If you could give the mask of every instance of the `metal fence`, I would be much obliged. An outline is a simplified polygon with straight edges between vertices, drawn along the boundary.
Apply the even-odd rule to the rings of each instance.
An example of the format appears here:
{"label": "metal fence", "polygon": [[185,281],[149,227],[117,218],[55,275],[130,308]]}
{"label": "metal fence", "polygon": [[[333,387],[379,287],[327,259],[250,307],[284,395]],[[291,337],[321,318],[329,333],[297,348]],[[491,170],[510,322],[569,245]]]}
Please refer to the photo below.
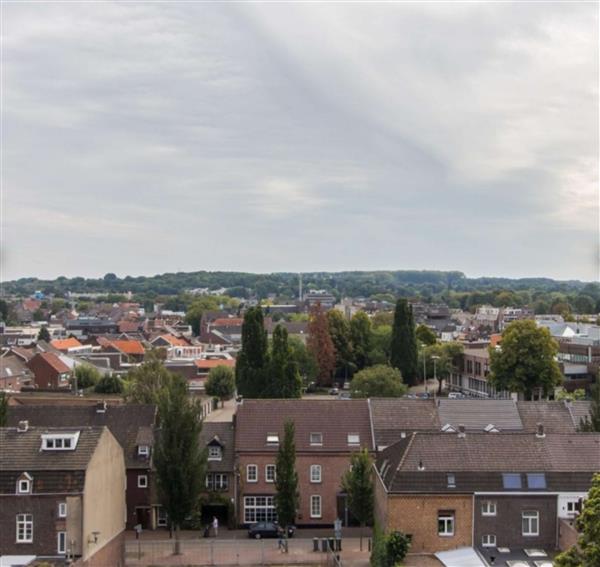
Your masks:
{"label": "metal fence", "polygon": [[248,539],[216,539],[204,540],[184,539],[180,540],[180,554],[175,555],[176,544],[174,539],[164,540],[127,540],[125,549],[126,563],[127,567],[160,567],[164,565],[197,566],[247,566],[312,564],[324,567],[342,567],[342,555],[330,541],[317,538],[316,542],[312,539],[291,539],[287,541],[288,549],[286,553],[277,539],[252,540]]}

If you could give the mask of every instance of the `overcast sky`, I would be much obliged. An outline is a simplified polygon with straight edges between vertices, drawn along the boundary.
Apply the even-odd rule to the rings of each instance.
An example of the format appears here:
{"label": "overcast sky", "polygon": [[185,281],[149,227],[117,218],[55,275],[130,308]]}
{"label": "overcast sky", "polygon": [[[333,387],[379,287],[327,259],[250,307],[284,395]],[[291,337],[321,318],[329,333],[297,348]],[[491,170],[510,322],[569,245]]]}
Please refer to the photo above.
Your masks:
{"label": "overcast sky", "polygon": [[598,136],[598,3],[523,3],[272,4],[268,3],[3,4],[3,277],[99,276],[111,271],[121,276],[207,269],[238,270],[253,272],[376,269],[457,269],[469,275],[530,276],[597,280],[599,263]]}

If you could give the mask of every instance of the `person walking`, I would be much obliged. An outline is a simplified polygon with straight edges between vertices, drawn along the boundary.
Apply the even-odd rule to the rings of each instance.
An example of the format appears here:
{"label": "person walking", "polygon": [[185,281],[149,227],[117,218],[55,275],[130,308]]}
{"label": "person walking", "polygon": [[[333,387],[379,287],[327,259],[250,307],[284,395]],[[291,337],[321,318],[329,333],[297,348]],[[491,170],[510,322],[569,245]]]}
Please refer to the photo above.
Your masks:
{"label": "person walking", "polygon": [[219,524],[218,520],[216,516],[213,517],[212,525],[214,532],[214,537],[216,537],[218,536],[218,532]]}

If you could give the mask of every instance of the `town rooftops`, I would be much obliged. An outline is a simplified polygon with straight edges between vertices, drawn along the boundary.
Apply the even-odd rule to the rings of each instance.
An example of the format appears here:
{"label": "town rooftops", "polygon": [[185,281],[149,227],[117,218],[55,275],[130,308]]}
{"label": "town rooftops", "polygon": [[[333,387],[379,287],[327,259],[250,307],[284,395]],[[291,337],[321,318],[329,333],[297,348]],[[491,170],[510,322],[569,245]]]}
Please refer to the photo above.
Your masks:
{"label": "town rooftops", "polygon": [[79,348],[83,346],[75,337],[70,337],[65,339],[56,339],[51,341],[50,345],[56,349],[62,351],[67,351],[74,348]]}
{"label": "town rooftops", "polygon": [[374,450],[371,433],[370,414],[367,400],[268,400],[245,400],[238,406],[236,414],[236,448],[238,452],[277,452],[278,443],[283,440],[284,424],[288,419],[295,423],[295,442],[297,452],[313,451],[322,452],[351,452],[364,448]]}
{"label": "town rooftops", "polygon": [[62,374],[70,372],[70,368],[56,355],[50,352],[46,352],[42,353],[39,353],[30,359],[28,364],[32,364],[36,360],[42,360],[49,366],[58,373]]}
{"label": "town rooftops", "polygon": [[447,424],[451,426],[456,430],[460,424],[464,425],[467,430],[482,431],[490,424],[501,431],[522,430],[523,424],[516,403],[512,400],[491,400],[483,399],[479,400],[463,399],[452,400],[445,398],[440,398],[438,408],[439,421],[442,427]]}
{"label": "town rooftops", "polygon": [[576,428],[566,403],[559,401],[520,401],[516,402],[523,426],[524,431],[535,431],[538,423],[543,423],[546,433],[576,433]]}
{"label": "town rooftops", "polygon": [[568,410],[574,425],[577,429],[581,425],[581,421],[590,416],[591,406],[591,401],[578,400],[577,401],[567,402],[565,404]]}
{"label": "town rooftops", "polygon": [[234,430],[232,422],[204,422],[200,436],[202,447],[206,447],[210,442],[218,441],[222,449],[222,459],[219,461],[208,460],[208,470],[213,471],[233,471],[234,467],[235,450],[234,443]]}
{"label": "town rooftops", "polygon": [[111,347],[127,355],[145,355],[145,350],[141,342],[134,340],[115,340],[99,337],[97,343],[106,348],[110,348]]}

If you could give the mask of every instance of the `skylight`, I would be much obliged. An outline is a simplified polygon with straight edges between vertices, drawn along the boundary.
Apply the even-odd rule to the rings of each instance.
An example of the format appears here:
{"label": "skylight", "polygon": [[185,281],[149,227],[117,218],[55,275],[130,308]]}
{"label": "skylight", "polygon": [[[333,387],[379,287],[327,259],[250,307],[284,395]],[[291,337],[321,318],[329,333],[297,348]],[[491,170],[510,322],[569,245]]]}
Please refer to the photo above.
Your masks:
{"label": "skylight", "polygon": [[528,488],[533,489],[546,489],[546,479],[544,473],[527,473],[527,480]]}
{"label": "skylight", "polygon": [[506,489],[511,489],[513,490],[522,488],[521,475],[518,473],[505,473],[501,476],[503,476],[503,487]]}

